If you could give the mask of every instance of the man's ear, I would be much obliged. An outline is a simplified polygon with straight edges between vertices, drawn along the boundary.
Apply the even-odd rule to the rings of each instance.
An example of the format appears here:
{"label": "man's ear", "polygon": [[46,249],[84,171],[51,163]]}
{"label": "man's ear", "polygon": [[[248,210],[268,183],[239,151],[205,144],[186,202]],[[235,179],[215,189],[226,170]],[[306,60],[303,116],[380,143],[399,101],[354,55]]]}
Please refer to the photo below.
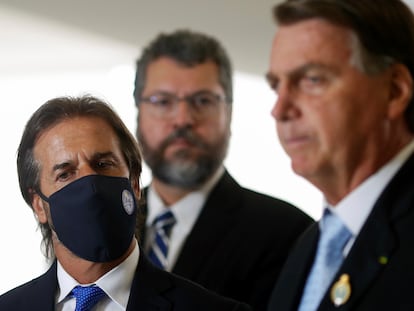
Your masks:
{"label": "man's ear", "polygon": [[39,222],[43,224],[46,223],[47,223],[47,214],[45,208],[45,203],[36,192],[33,192],[32,197],[32,207],[36,215]]}
{"label": "man's ear", "polygon": [[391,68],[391,86],[390,99],[388,109],[388,115],[389,119],[394,120],[403,116],[412,98],[413,94],[413,79],[408,69],[405,65],[401,64],[394,64]]}

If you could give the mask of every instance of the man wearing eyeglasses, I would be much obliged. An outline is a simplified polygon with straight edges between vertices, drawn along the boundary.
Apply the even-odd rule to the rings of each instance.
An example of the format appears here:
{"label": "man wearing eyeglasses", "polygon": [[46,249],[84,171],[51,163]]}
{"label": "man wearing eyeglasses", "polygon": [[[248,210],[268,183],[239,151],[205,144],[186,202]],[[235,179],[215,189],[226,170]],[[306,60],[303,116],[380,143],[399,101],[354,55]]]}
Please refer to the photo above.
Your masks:
{"label": "man wearing eyeglasses", "polygon": [[[229,144],[232,107],[232,72],[229,58],[220,43],[206,35],[185,30],[180,30],[169,34],[161,34],[145,48],[137,63],[134,97],[138,111],[137,137],[142,145],[144,159],[152,172],[152,182],[144,191],[144,211],[146,218],[146,231],[141,234],[144,248],[150,258],[156,265],[192,280],[225,296],[249,303],[256,310],[264,310],[271,290],[289,249],[298,236],[305,230],[312,221],[310,217],[286,202],[243,188],[232,178],[223,165]],[[248,160],[248,152],[244,156]]]}

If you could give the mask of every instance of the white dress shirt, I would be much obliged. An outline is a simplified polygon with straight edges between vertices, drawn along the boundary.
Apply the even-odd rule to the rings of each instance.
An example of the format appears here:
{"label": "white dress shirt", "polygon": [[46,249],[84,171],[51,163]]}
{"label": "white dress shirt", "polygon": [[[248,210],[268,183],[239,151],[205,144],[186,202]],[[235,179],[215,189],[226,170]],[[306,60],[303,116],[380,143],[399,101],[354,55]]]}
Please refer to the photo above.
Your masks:
{"label": "white dress shirt", "polygon": [[224,167],[220,167],[214,175],[199,189],[190,193],[174,204],[170,206],[166,206],[160,197],[156,192],[154,188],[150,185],[148,189],[147,202],[148,214],[146,222],[146,239],[145,243],[147,252],[154,240],[155,234],[152,224],[156,217],[169,209],[173,212],[176,222],[171,231],[169,240],[170,240],[167,257],[168,263],[166,267],[166,271],[171,271],[177,259],[183,245],[187,237],[194,225],[210,192],[224,173]]}
{"label": "white dress shirt", "polygon": [[352,237],[344,249],[344,256],[347,255],[361,229],[366,221],[373,208],[375,203],[387,185],[413,152],[414,150],[414,140],[405,147],[390,161],[374,174],[367,179],[344,198],[336,205],[328,208],[339,217],[351,232],[352,233]]}
{"label": "white dress shirt", "polygon": [[[138,243],[136,243],[133,251],[123,262],[93,283],[100,287],[107,295],[100,301],[97,304],[93,309],[97,311],[125,311],[129,298],[131,285],[135,274],[139,258],[139,250]],[[57,303],[56,308],[57,311],[74,311],[76,303],[75,298],[68,297],[68,295],[75,286],[80,284],[70,276],[63,268],[58,261],[57,271],[57,275],[59,287],[56,300]],[[81,284],[84,285],[93,285],[91,284]]]}

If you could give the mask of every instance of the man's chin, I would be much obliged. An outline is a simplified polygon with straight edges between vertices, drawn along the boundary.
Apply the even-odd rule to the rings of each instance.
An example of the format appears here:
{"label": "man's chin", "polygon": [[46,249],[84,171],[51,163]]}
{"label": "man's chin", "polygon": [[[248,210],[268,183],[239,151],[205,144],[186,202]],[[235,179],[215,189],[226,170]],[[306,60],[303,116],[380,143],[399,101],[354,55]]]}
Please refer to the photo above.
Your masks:
{"label": "man's chin", "polygon": [[206,167],[202,166],[196,161],[185,161],[181,160],[179,161],[175,161],[159,166],[153,171],[153,175],[159,179],[165,182],[173,185],[177,185],[181,186],[185,188],[191,188],[196,187],[203,183],[209,176],[211,172]]}
{"label": "man's chin", "polygon": [[176,145],[167,148],[164,153],[164,159],[167,161],[191,161],[189,160],[195,161],[202,155],[202,151],[198,148],[193,146],[176,146]]}
{"label": "man's chin", "polygon": [[167,170],[172,172],[176,172],[175,174],[185,175],[189,175],[194,174],[194,172],[198,170],[199,166],[197,161],[198,160],[193,158],[191,159],[187,158],[185,159],[179,158],[181,159],[176,159],[169,161],[168,160],[168,165],[165,166]]}
{"label": "man's chin", "polygon": [[168,163],[168,165],[177,165],[181,166],[181,165],[185,166],[190,165],[197,165],[203,157],[203,153],[198,150],[191,149],[179,149],[181,150],[176,150],[175,152],[167,154],[165,154],[164,159],[164,163]]}

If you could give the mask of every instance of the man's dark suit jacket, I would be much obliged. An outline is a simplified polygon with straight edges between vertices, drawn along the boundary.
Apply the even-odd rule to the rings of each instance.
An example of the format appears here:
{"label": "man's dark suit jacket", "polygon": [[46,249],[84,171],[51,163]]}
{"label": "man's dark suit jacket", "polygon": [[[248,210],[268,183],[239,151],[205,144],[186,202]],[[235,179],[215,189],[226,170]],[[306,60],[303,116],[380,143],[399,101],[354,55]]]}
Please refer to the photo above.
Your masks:
{"label": "man's dark suit jacket", "polygon": [[[350,275],[351,295],[346,304],[335,308],[330,299],[330,287],[318,310],[358,311],[383,310],[414,310],[414,175],[414,157],[412,155],[386,187],[375,204],[371,213],[356,239],[354,244],[335,278],[333,283],[338,280],[339,276],[345,273]],[[268,311],[286,311],[297,310],[306,278],[309,272],[314,256],[319,234],[319,227],[315,224],[300,240],[289,258],[272,295]]]}
{"label": "man's dark suit jacket", "polygon": [[[226,171],[222,177],[213,189],[183,247],[172,272],[189,279],[224,296],[249,303],[255,311],[265,310],[273,286],[289,250],[297,238],[313,221],[310,217],[286,202],[242,188]],[[144,234],[142,232],[141,241],[145,241]],[[143,210],[145,214],[146,208],[144,200]]]}
{"label": "man's dark suit jacket", "polygon": [[[141,253],[135,274],[126,311],[173,311],[193,311],[197,310],[208,311],[216,310],[229,311],[250,311],[248,306],[217,295],[189,281],[156,268],[146,260],[142,252]],[[56,291],[58,286],[57,279],[57,267],[56,260],[49,270],[39,278],[35,279],[0,296],[0,310],[5,311],[51,311],[55,310],[55,305]]]}

